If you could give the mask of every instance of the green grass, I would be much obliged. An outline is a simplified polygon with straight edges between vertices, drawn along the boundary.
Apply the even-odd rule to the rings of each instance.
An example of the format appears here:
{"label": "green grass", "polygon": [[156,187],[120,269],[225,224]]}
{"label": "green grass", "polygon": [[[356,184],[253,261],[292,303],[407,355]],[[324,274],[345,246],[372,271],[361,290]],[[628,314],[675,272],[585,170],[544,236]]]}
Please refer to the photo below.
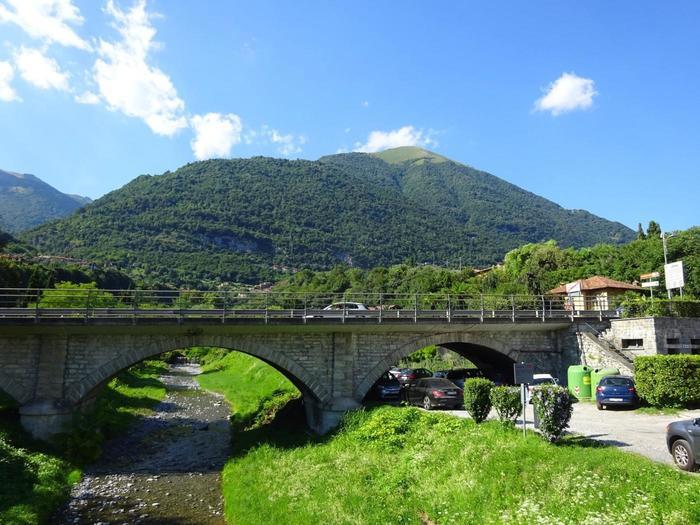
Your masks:
{"label": "green grass", "polygon": [[80,479],[81,473],[79,465],[96,457],[99,453],[102,439],[123,431],[165,396],[165,388],[156,378],[167,366],[162,362],[145,362],[126,371],[110,382],[97,399],[94,413],[77,419],[74,427],[60,437],[51,445],[33,440],[21,429],[16,411],[16,404],[11,402],[4,395],[0,397],[0,459],[0,523],[4,525],[32,525],[46,522],[49,516],[67,497],[72,486]]}
{"label": "green grass", "polygon": [[257,420],[259,424],[290,400],[299,396],[298,391],[288,379],[271,367],[258,359],[239,352],[227,352],[223,350],[214,349],[200,357],[204,360],[203,373],[197,377],[202,388],[223,394],[231,406],[234,422],[247,426]]}
{"label": "green grass", "polygon": [[16,418],[4,413],[0,423],[0,522],[4,525],[29,525],[44,522],[50,514],[67,496],[71,487],[80,477],[80,471],[70,462],[61,457],[44,444],[32,440],[22,431]]}
{"label": "green grass", "polygon": [[396,164],[408,161],[424,161],[428,159],[433,162],[441,163],[450,160],[445,157],[418,147],[408,146],[395,148],[372,154],[372,155],[381,159],[390,164]]}
{"label": "green grass", "polygon": [[684,409],[680,408],[668,407],[642,406],[635,409],[635,413],[653,415],[679,415]]}
{"label": "green grass", "polygon": [[[438,413],[426,413],[413,408],[380,407],[350,413],[337,433],[321,438],[310,437],[303,427],[303,414],[281,411],[273,424],[258,424],[246,427],[234,425],[234,452],[224,469],[222,482],[227,522],[239,524],[428,524],[573,524],[602,522],[612,524],[679,524],[700,523],[700,476],[690,476],[672,468],[578,437],[570,437],[553,446],[533,433],[524,438],[518,430],[504,429],[497,421],[479,424]],[[224,393],[234,409],[252,420],[279,391],[294,393],[293,387],[278,372],[256,359],[242,354],[207,353],[206,373],[199,377],[203,387]]]}
{"label": "green grass", "polygon": [[348,416],[345,427],[330,438],[298,447],[280,446],[270,441],[229,462],[223,471],[227,520],[239,524],[285,523],[290,524],[427,523],[426,519],[439,524],[550,524],[606,523],[615,524],[687,524],[700,522],[700,479],[637,456],[574,438],[552,446],[534,434],[524,438],[517,430],[506,430],[497,423],[476,424],[442,414],[424,413],[412,408],[384,407]]}

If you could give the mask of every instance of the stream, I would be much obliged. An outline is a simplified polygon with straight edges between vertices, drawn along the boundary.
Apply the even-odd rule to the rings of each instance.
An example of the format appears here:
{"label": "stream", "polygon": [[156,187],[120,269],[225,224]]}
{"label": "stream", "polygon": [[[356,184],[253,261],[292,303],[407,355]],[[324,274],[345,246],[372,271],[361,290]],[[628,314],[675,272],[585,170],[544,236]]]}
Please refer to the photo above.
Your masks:
{"label": "stream", "polygon": [[126,434],[105,443],[102,456],[96,463],[86,468],[82,481],[73,488],[69,501],[51,523],[70,524],[225,525],[221,489],[221,471],[229,455],[230,443],[229,407],[222,396],[200,389],[195,377],[200,372],[199,365],[171,365],[168,372],[160,377],[167,389],[167,396],[154,407],[154,413],[145,417]]}

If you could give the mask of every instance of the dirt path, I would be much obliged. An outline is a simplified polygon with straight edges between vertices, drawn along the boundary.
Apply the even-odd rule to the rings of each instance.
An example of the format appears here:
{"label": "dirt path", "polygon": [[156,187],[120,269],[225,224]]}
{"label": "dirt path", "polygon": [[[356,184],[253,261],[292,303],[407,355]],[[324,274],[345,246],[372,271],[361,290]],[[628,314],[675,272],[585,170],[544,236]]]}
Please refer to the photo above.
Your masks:
{"label": "dirt path", "polygon": [[99,461],[85,470],[84,479],[73,489],[70,501],[53,523],[71,524],[224,525],[220,480],[220,473],[229,454],[230,440],[229,407],[222,397],[199,389],[195,376],[200,371],[197,365],[176,365],[160,378],[169,390],[165,399],[156,406],[154,414],[146,418],[126,435],[108,442]]}

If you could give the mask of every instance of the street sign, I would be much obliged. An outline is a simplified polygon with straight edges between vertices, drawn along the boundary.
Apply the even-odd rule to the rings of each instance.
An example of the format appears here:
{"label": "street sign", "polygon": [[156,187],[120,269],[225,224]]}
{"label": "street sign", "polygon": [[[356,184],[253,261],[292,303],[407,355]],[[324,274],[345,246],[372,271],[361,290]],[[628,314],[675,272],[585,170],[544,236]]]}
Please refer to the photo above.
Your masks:
{"label": "street sign", "polygon": [[660,277],[660,273],[658,272],[653,272],[649,273],[640,275],[640,279],[651,279]]}
{"label": "street sign", "polygon": [[656,287],[660,285],[659,281],[647,281],[649,282],[645,282],[641,283],[641,286],[644,288]]}
{"label": "street sign", "polygon": [[533,382],[534,365],[530,363],[514,363],[513,367],[514,371],[514,380],[515,384],[529,384]]}
{"label": "street sign", "polygon": [[664,269],[665,281],[666,289],[669,290],[683,287],[685,283],[684,282],[683,261],[678,261],[673,263],[665,264]]}
{"label": "street sign", "polygon": [[577,281],[570,283],[566,283],[565,288],[567,295],[580,295],[581,291],[581,281]]}

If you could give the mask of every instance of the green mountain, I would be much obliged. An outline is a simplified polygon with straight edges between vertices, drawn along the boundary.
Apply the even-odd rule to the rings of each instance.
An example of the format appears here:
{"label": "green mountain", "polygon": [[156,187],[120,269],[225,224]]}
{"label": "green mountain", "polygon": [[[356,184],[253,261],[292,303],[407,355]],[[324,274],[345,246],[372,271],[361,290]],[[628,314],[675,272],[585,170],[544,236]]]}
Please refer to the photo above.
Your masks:
{"label": "green mountain", "polygon": [[400,148],[376,154],[350,153],[323,157],[316,161],[263,158],[214,160],[192,163],[158,176],[141,176],[64,219],[49,223],[21,236],[44,253],[58,253],[95,260],[111,260],[140,278],[152,278],[180,285],[197,286],[229,281],[256,282],[277,278],[283,270],[298,268],[325,269],[340,263],[361,267],[390,264],[409,260],[418,263],[430,261],[479,266],[499,262],[507,251],[528,242],[556,239],[562,246],[585,246],[603,242],[622,243],[635,237],[630,229],[580,210],[570,211],[496,177],[418,148]]}
{"label": "green mountain", "polygon": [[35,227],[48,221],[66,216],[85,204],[91,202],[90,198],[62,193],[33,175],[8,172],[0,170],[0,228],[15,233]]}

